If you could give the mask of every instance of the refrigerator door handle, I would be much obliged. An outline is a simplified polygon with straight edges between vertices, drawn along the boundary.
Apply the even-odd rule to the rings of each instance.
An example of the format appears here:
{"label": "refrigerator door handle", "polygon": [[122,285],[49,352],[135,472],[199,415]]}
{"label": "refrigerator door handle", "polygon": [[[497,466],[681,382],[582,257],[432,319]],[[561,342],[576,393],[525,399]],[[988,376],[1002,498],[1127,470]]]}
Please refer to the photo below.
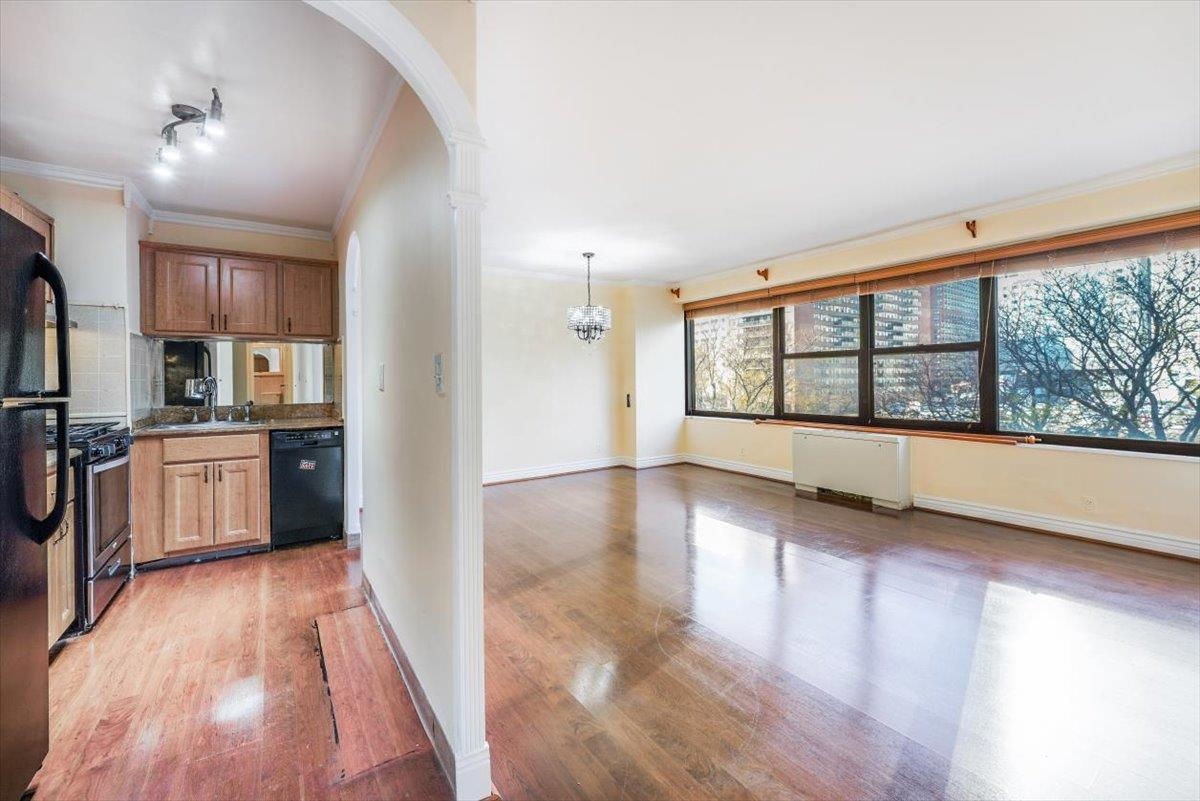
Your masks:
{"label": "refrigerator door handle", "polygon": [[55,473],[55,496],[54,505],[44,519],[30,514],[29,529],[31,538],[39,545],[46,543],[59,528],[63,520],[68,502],[68,481],[70,473],[70,464],[68,438],[68,404],[64,400],[55,402],[29,403],[25,407],[52,409],[56,412],[56,427],[55,447],[57,458]]}
{"label": "refrigerator door handle", "polygon": [[[56,317],[64,323],[58,327],[56,336],[58,387],[57,391],[42,391],[37,394],[40,398],[54,395],[66,397],[70,397],[69,340],[69,312],[65,284],[61,274],[54,264],[41,252],[34,256],[34,277],[40,277],[47,283],[52,291]],[[57,428],[61,430],[65,428],[66,414],[64,405],[62,417]]]}

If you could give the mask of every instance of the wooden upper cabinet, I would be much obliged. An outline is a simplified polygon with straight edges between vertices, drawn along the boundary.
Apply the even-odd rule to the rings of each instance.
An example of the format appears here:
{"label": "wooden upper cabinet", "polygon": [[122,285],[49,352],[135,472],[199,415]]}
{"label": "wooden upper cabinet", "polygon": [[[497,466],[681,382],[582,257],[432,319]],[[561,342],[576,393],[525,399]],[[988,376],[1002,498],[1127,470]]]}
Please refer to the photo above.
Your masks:
{"label": "wooden upper cabinet", "polygon": [[154,266],[154,295],[155,329],[164,332],[193,333],[213,333],[218,331],[219,295],[219,280],[218,261],[216,257],[164,251],[155,253]]}
{"label": "wooden upper cabinet", "polygon": [[335,337],[334,322],[334,307],[335,301],[334,284],[336,272],[332,267],[325,265],[282,263],[281,268],[281,334],[288,336],[331,338]]}
{"label": "wooden upper cabinet", "polygon": [[279,331],[277,289],[278,266],[276,262],[231,258],[220,258],[220,332],[233,334],[276,335]]}
{"label": "wooden upper cabinet", "polygon": [[214,543],[218,545],[260,539],[260,460],[255,458],[215,462],[214,467],[217,475],[214,500]]}
{"label": "wooden upper cabinet", "polygon": [[173,464],[162,466],[162,516],[163,550],[168,553],[214,545],[213,513],[214,487],[215,478],[212,463]]}
{"label": "wooden upper cabinet", "polygon": [[177,338],[217,337],[248,340],[274,339],[333,340],[337,339],[337,262],[294,258],[216,249],[190,250],[184,247],[145,240],[141,242],[141,333]]}

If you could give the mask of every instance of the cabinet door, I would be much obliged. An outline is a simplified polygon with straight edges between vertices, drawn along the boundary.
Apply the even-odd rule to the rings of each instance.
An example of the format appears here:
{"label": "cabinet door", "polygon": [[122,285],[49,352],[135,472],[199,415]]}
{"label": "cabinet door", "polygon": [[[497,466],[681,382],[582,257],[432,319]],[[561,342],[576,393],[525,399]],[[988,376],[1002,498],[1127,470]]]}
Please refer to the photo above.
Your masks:
{"label": "cabinet door", "polygon": [[331,338],[335,335],[333,317],[335,272],[330,266],[291,264],[284,263],[281,267],[282,293],[282,329],[280,333],[284,335]]}
{"label": "cabinet door", "polygon": [[47,544],[48,616],[48,645],[53,645],[75,619],[76,601],[74,503],[69,503],[62,526]]}
{"label": "cabinet door", "polygon": [[158,331],[186,333],[205,333],[218,331],[219,291],[218,259],[213,257],[171,252],[157,252],[155,256],[154,291],[155,326]]}
{"label": "cabinet door", "polygon": [[194,549],[213,545],[213,506],[215,477],[212,462],[168,465],[163,467],[163,540],[165,553]]}
{"label": "cabinet door", "polygon": [[260,459],[242,459],[215,462],[216,476],[214,507],[214,543],[218,545],[260,539]]}
{"label": "cabinet door", "polygon": [[278,319],[277,266],[275,262],[228,258],[220,258],[220,331],[234,334],[261,334],[274,335],[278,333]]}

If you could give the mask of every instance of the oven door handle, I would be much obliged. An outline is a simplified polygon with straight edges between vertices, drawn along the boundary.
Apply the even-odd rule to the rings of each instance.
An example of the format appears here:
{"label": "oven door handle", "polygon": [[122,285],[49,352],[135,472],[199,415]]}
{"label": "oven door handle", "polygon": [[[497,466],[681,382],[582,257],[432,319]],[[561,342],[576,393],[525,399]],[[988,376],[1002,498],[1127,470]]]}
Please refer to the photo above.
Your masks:
{"label": "oven door handle", "polygon": [[129,463],[129,456],[126,454],[120,458],[96,464],[90,467],[92,473],[97,474],[125,465]]}

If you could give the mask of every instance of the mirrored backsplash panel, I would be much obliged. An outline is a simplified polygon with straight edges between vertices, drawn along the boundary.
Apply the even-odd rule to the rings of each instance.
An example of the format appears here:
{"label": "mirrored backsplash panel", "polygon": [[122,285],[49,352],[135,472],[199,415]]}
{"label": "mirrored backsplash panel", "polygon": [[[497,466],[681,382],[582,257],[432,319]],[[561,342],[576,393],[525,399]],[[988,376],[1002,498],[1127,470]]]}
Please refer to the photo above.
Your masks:
{"label": "mirrored backsplash panel", "polygon": [[185,341],[163,340],[161,354],[163,395],[162,406],[198,406],[206,404],[204,398],[188,393],[187,379],[215,378],[217,383],[216,404],[220,406],[240,405],[252,400],[257,405],[302,404],[332,404],[337,399],[336,372],[339,345],[325,343],[194,340]]}

